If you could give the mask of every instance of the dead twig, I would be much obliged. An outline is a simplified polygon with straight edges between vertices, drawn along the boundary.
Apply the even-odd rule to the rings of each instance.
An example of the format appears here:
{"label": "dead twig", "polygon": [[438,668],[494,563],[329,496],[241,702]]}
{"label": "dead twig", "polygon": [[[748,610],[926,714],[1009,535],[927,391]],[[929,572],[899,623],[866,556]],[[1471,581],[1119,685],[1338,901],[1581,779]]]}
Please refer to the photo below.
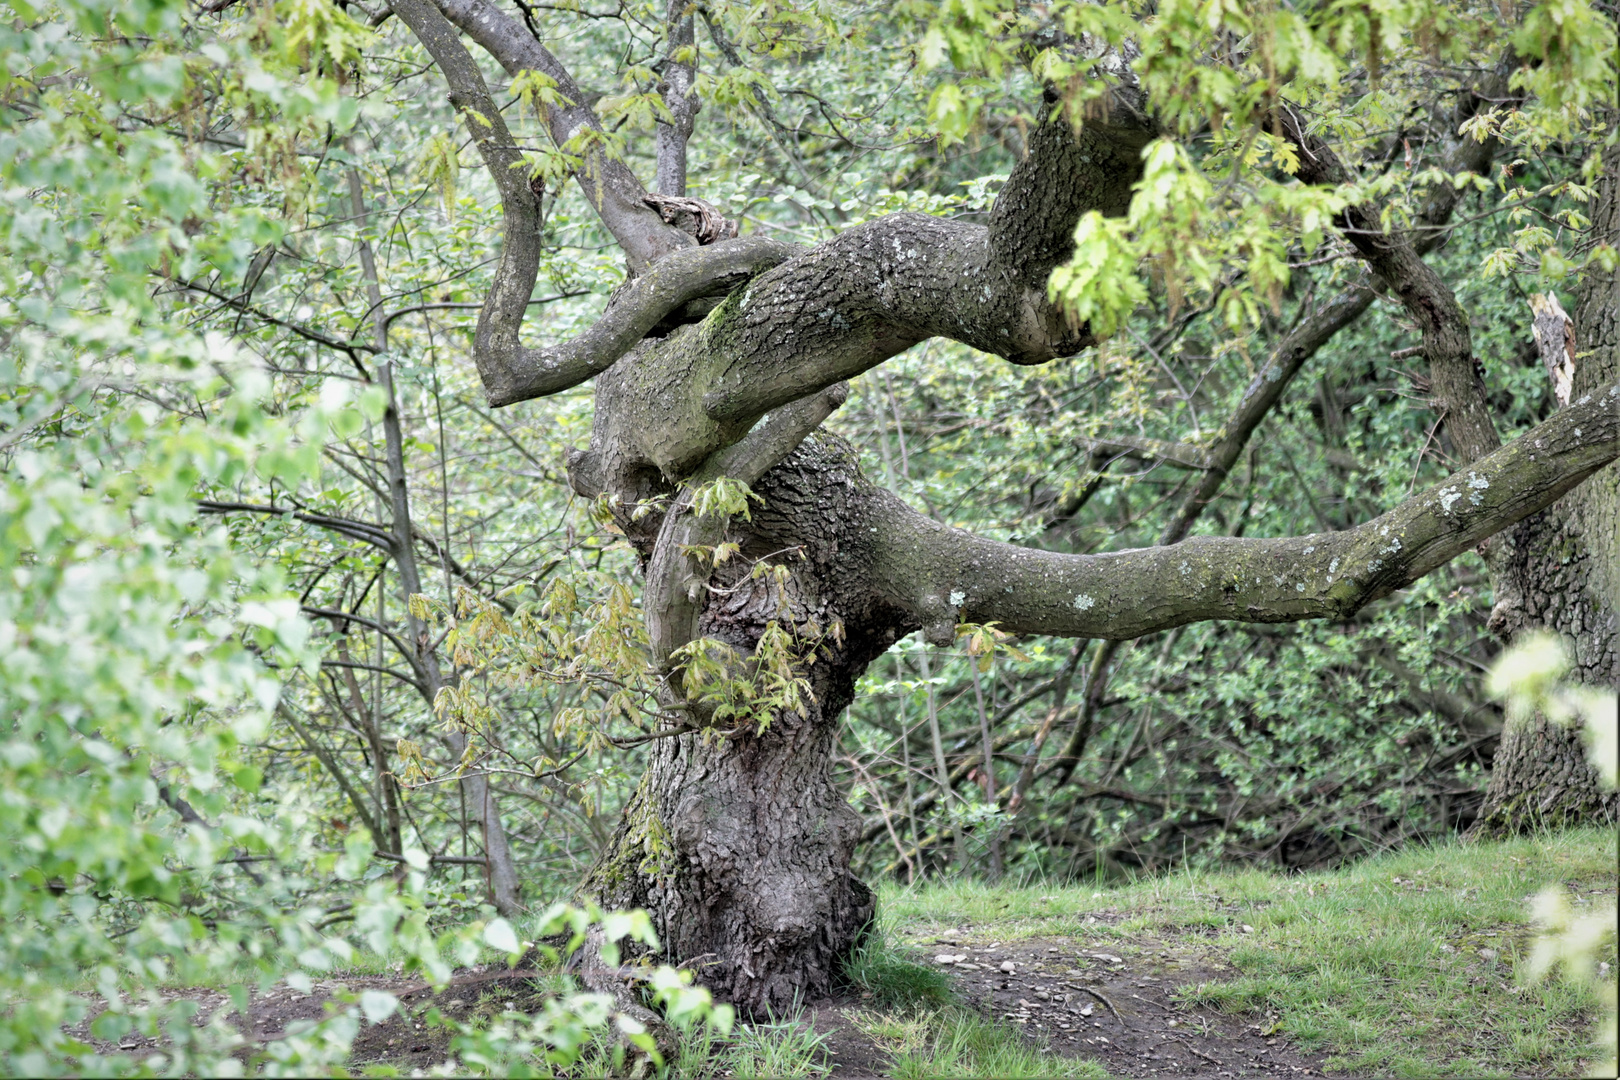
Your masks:
{"label": "dead twig", "polygon": [[1072,987],[1090,995],[1098,1000],[1112,1013],[1123,1028],[1130,1031],[1130,1026],[1125,1022],[1120,1012],[1110,999],[1099,991],[1076,983],[1070,983]]}

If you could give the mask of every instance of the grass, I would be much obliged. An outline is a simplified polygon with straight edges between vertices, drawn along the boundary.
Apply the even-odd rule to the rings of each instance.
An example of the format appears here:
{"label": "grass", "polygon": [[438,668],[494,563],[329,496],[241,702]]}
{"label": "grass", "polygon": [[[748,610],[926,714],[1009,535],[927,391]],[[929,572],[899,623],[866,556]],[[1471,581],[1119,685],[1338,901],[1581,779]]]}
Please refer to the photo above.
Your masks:
{"label": "grass", "polygon": [[904,1011],[950,1004],[954,998],[948,978],[940,971],[911,961],[893,946],[893,931],[881,916],[843,968],[843,978],[859,991],[863,1001],[878,1009]]}
{"label": "grass", "polygon": [[826,1036],[817,1033],[799,1011],[791,1016],[750,1024],[738,1024],[728,1039],[719,1039],[709,1030],[686,1032],[667,1075],[680,1080],[711,1080],[722,1077],[731,1077],[737,1080],[801,1080],[824,1077],[831,1070],[826,1061]]}
{"label": "grass", "polygon": [[1597,998],[1589,989],[1554,980],[1527,986],[1523,968],[1529,952],[1528,899],[1551,883],[1572,888],[1579,908],[1605,904],[1617,888],[1615,831],[1581,830],[1507,841],[1415,847],[1332,872],[1287,876],[1256,870],[1179,873],[1111,888],[1041,884],[1012,888],[962,880],[914,889],[892,888],[881,899],[892,934],[922,940],[951,929],[1002,941],[1061,936],[1108,943],[1115,953],[1225,961],[1238,970],[1235,980],[1203,983],[1183,994],[1189,1002],[1229,1011],[1263,1013],[1301,1045],[1328,1053],[1330,1068],[1399,1077],[1571,1074],[1591,1055],[1590,1026]]}
{"label": "grass", "polygon": [[1008,1025],[997,1023],[979,1014],[957,1007],[949,1007],[921,1018],[926,1024],[926,1031],[893,1052],[890,1075],[896,1080],[923,1080],[927,1078],[973,1078],[994,1077],[1009,1080],[1052,1077],[1105,1078],[1109,1075],[1099,1063],[1068,1058],[1038,1050]]}

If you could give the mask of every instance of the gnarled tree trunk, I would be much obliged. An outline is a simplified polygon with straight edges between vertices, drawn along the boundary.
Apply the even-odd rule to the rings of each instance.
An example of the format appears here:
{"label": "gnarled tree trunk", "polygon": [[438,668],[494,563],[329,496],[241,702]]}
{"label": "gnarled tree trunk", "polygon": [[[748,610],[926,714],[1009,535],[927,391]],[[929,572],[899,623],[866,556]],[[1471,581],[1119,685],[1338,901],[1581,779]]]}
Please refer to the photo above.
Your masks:
{"label": "gnarled tree trunk", "polygon": [[[1513,527],[1507,565],[1498,569],[1499,599],[1492,615],[1492,628],[1508,639],[1538,630],[1554,631],[1567,644],[1575,660],[1569,678],[1585,685],[1620,691],[1620,467],[1611,464],[1552,506]],[[1620,795],[1603,789],[1577,728],[1557,724],[1538,714],[1508,724],[1493,761],[1492,775],[1476,831],[1497,833],[1570,823],[1614,822],[1620,810]],[[1571,401],[1578,402],[1620,378],[1620,278],[1595,268],[1581,288],[1574,318],[1576,360]],[[1595,205],[1592,237],[1620,245],[1620,147],[1605,153],[1605,171]]]}
{"label": "gnarled tree trunk", "polygon": [[[870,589],[871,542],[857,531],[869,516],[861,505],[877,492],[859,476],[851,449],[828,436],[813,436],[753,486],[765,500],[747,525],[731,529],[741,551],[715,574],[698,617],[698,632],[749,655],[772,623],[791,629],[802,648],[812,695],[802,711],[743,718],[734,734],[688,733],[654,742],[646,773],[608,849],[591,873],[585,889],[607,906],[647,908],[669,959],[698,967],[706,985],[740,1007],[757,1013],[828,993],[838,960],[854,944],[873,912],[873,894],[848,870],[861,823],[829,772],[840,718],[865,667],[918,622]],[[785,578],[751,576],[749,568],[762,558],[789,569]]]}
{"label": "gnarled tree trunk", "polygon": [[[700,633],[750,654],[772,622],[791,627],[815,657],[805,670],[813,695],[802,711],[742,718],[734,735],[688,733],[654,743],[645,775],[606,854],[585,886],[606,905],[648,909],[669,958],[699,967],[706,985],[743,1008],[757,1013],[828,993],[837,961],[852,945],[873,913],[872,893],[848,870],[861,823],[830,775],[838,722],[862,670],[916,623],[861,589],[860,538],[852,535],[847,503],[870,493],[855,472],[850,451],[828,438],[813,438],[755,486],[767,501],[746,530],[733,533],[743,545],[734,570],[717,576],[699,619]],[[750,579],[745,568],[756,559],[798,550],[808,558],[775,556],[790,572],[786,579]]]}

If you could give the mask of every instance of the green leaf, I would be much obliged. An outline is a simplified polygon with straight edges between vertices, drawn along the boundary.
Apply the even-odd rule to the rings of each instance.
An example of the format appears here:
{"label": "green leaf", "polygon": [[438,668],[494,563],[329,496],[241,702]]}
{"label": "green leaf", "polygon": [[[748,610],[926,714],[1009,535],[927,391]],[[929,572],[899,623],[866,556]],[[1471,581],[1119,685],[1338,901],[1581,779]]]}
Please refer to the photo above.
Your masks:
{"label": "green leaf", "polygon": [[364,990],[360,996],[360,1007],[367,1020],[374,1024],[380,1023],[389,1018],[399,1008],[399,1001],[393,994],[378,990]]}
{"label": "green leaf", "polygon": [[236,769],[232,774],[235,785],[250,794],[257,793],[261,788],[264,775],[262,769],[255,766],[244,765]]}
{"label": "green leaf", "polygon": [[486,943],[499,952],[512,956],[522,953],[522,946],[512,926],[505,919],[497,917],[484,927],[483,938]]}

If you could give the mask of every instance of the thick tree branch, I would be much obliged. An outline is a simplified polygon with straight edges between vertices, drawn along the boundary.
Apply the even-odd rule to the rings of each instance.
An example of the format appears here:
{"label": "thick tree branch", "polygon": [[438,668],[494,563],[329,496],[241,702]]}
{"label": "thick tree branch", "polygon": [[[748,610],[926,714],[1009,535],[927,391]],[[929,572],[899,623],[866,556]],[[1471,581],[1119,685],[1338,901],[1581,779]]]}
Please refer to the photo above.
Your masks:
{"label": "thick tree branch", "polygon": [[1014,632],[1102,638],[1131,638],[1196,621],[1226,619],[1253,622],[1283,622],[1343,616],[1418,579],[1502,529],[1549,504],[1620,454],[1620,384],[1591,394],[1510,444],[1369,523],[1341,532],[1280,539],[1195,537],[1176,545],[1097,555],[1060,555],[991,541],[937,524],[882,492],[873,501],[888,506],[874,523],[874,586],[917,612],[931,640],[949,640],[958,621],[995,622]]}
{"label": "thick tree branch", "polygon": [[591,449],[570,463],[575,489],[589,496],[605,490],[637,493],[650,469],[671,483],[685,477],[712,453],[741,437],[765,413],[856,376],[928,337],[949,338],[1018,363],[1035,364],[1074,354],[1094,341],[1087,327],[1074,328],[1047,296],[1044,270],[1031,276],[1030,266],[1066,257],[1077,220],[1088,209],[1121,212],[1142,166],[1137,151],[1152,133],[1151,125],[1123,106],[1117,123],[1091,122],[1077,135],[1065,120],[1048,120],[998,198],[990,227],[913,213],[894,214],[857,226],[775,267],[732,294],[699,325],[680,328],[658,344],[645,346],[599,381]]}
{"label": "thick tree branch", "polygon": [[[1123,86],[1111,96],[1106,119],[1088,120],[1077,133],[1063,114],[1047,118],[1030,136],[1028,154],[1015,166],[994,202],[990,222],[992,259],[1001,271],[1027,289],[1044,294],[1051,271],[1072,255],[1075,228],[1083,214],[1094,209],[1106,216],[1123,216],[1129,209],[1133,185],[1142,175],[1141,151],[1158,133],[1139,93]],[[1056,98],[1048,92],[1044,102],[1050,109]]]}
{"label": "thick tree branch", "polygon": [[670,314],[690,302],[730,291],[764,270],[777,265],[798,250],[797,246],[755,235],[673,252],[630,282],[614,298],[606,313],[590,329],[561,345],[540,349],[517,347],[494,375],[483,378],[491,406],[498,406],[561,392],[606,371]]}
{"label": "thick tree branch", "polygon": [[597,381],[597,409],[590,451],[570,466],[576,489],[589,496],[616,486],[635,487],[633,476],[651,466],[672,482],[686,476],[713,452],[742,436],[764,413],[854,377],[929,337],[945,337],[1026,364],[1072,354],[1094,341],[1088,330],[1074,331],[1041,289],[1027,287],[993,255],[990,229],[980,225],[905,212],[860,225],[767,271],[721,304],[700,324],[681,328],[661,342],[644,346]]}

